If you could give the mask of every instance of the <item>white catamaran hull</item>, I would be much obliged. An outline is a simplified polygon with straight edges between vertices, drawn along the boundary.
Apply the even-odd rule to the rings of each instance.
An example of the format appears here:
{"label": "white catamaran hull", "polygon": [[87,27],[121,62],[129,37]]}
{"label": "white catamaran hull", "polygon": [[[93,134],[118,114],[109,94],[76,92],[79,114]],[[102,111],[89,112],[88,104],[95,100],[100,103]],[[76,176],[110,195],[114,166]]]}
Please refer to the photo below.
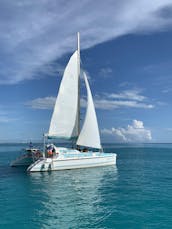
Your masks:
{"label": "white catamaran hull", "polygon": [[103,152],[101,156],[95,156],[97,155],[93,153],[93,155],[87,156],[82,156],[84,157],[78,156],[74,157],[70,157],[64,158],[66,157],[48,158],[44,158],[40,159],[28,167],[27,171],[32,172],[38,172],[59,170],[74,169],[82,168],[95,167],[102,166],[115,165],[116,163],[116,154],[104,154]]}

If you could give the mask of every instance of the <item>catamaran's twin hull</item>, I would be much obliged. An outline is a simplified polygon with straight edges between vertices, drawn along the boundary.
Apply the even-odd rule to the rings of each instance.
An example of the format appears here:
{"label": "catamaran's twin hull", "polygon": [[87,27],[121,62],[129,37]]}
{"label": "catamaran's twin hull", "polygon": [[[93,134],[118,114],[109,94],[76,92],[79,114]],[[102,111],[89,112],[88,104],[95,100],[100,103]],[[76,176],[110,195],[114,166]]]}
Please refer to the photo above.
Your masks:
{"label": "catamaran's twin hull", "polygon": [[105,154],[102,156],[88,157],[78,158],[80,157],[72,158],[47,158],[41,159],[37,161],[28,167],[27,171],[32,172],[39,172],[48,171],[61,170],[72,169],[85,168],[102,166],[115,165],[116,163],[116,154]]}
{"label": "catamaran's twin hull", "polygon": [[42,158],[42,153],[38,150],[40,149],[35,148],[29,149],[29,148],[25,150],[28,153],[22,154],[22,155],[18,157],[10,163],[10,166],[13,167],[28,166],[30,166],[33,162],[37,161],[41,156]]}
{"label": "catamaran's twin hull", "polygon": [[13,167],[27,166],[31,165],[34,161],[34,158],[31,156],[27,156],[29,155],[25,154],[20,156],[10,163],[10,166]]}

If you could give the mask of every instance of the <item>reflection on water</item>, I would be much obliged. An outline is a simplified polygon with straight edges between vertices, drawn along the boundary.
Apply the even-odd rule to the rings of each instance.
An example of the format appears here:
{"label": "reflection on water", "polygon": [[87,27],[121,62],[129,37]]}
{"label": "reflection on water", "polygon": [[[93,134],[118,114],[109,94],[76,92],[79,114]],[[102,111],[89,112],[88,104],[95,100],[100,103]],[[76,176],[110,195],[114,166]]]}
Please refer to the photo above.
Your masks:
{"label": "reflection on water", "polygon": [[[104,198],[103,187],[105,185],[107,190],[108,184],[111,188],[112,182],[115,183],[117,179],[117,168],[113,166],[108,167],[92,168],[85,169],[71,170],[61,171],[49,173],[32,173],[28,175],[30,180],[31,186],[30,194],[32,198],[36,199],[38,207],[34,214],[38,224],[40,228],[87,228],[91,225],[98,225],[100,221],[110,213],[105,211],[106,205],[104,202]],[[109,193],[109,197],[112,198],[113,193]]]}

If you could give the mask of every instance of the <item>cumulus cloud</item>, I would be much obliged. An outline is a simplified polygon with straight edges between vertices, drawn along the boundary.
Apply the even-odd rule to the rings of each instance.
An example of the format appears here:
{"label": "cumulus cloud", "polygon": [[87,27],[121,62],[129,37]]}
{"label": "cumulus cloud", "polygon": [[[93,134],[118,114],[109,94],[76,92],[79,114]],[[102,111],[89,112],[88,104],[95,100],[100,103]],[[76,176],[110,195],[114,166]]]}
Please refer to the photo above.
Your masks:
{"label": "cumulus cloud", "polygon": [[41,0],[37,1],[33,0],[27,1],[17,0],[13,1],[9,0],[2,0],[0,4],[0,47],[1,51],[0,76],[0,84],[11,84],[18,83],[24,80],[34,79],[38,77],[36,73],[42,67],[60,57],[67,52],[72,52],[75,47],[76,32],[81,31],[81,47],[84,49],[117,37],[126,34],[157,31],[172,25],[172,18],[168,16],[168,10],[172,5],[171,0],[157,0],[153,1],[145,0],[136,0],[116,1],[118,0],[96,1],[86,0],[82,1],[76,0],[77,1]]}
{"label": "cumulus cloud", "polygon": [[110,129],[103,129],[101,130],[102,134],[111,135],[113,135],[116,140],[116,141],[123,142],[147,142],[151,140],[152,139],[151,132],[150,130],[145,128],[143,122],[138,120],[133,120],[132,125],[129,125],[125,128],[114,128],[114,127]]}

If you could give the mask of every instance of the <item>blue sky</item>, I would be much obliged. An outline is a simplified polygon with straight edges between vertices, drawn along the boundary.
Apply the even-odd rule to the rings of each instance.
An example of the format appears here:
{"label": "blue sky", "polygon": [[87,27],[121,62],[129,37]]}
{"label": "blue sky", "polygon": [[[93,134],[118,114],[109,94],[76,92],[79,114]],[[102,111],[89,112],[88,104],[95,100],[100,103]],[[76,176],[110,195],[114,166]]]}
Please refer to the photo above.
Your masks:
{"label": "blue sky", "polygon": [[[102,141],[121,142],[172,142],[172,62],[172,0],[155,0],[150,2],[146,0],[114,1],[75,1],[71,2],[57,0],[53,1],[44,0],[34,1],[14,0],[16,1],[2,0],[0,4],[0,119],[0,141],[36,141],[42,139],[42,134],[48,130],[53,106],[64,68],[71,54],[76,49],[76,33],[80,30],[81,38],[81,55],[83,67],[87,72],[95,102]],[[84,103],[84,96],[80,102]]]}

